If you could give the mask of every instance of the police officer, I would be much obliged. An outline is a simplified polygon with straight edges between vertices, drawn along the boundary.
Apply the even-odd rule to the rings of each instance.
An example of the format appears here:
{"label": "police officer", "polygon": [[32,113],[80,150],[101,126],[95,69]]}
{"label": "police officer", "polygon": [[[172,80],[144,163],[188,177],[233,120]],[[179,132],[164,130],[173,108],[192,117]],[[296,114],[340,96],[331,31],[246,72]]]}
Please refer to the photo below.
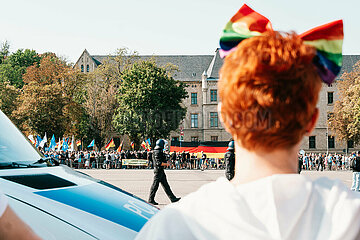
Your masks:
{"label": "police officer", "polygon": [[227,152],[226,152],[224,157],[226,166],[226,170],[225,174],[226,178],[230,181],[234,176],[235,166],[235,160],[234,145],[234,141],[230,141],[230,142],[228,145]]}
{"label": "police officer", "polygon": [[164,139],[160,139],[156,142],[156,146],[153,151],[153,157],[152,155],[154,170],[154,178],[153,183],[150,190],[149,203],[150,203],[154,205],[158,205],[158,204],[155,200],[155,195],[158,189],[160,183],[161,183],[165,192],[171,201],[172,202],[176,202],[180,200],[180,199],[175,196],[171,190],[166,178],[164,167],[169,165],[166,161],[166,157],[163,151],[165,143]]}

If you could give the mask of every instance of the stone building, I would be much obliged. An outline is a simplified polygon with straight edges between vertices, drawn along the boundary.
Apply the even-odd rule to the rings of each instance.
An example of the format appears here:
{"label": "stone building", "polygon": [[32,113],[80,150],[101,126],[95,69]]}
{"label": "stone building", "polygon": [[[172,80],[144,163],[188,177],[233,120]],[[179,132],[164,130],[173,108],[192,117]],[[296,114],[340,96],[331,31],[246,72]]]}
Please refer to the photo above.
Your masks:
{"label": "stone building", "polygon": [[[154,57],[157,64],[161,66],[171,63],[178,66],[179,70],[174,76],[175,79],[185,82],[187,85],[188,98],[183,101],[183,103],[187,109],[186,117],[179,126],[179,130],[171,133],[170,140],[196,141],[228,141],[232,138],[221,125],[217,110],[219,98],[217,88],[217,84],[219,77],[219,71],[223,63],[216,49],[214,55],[163,55],[151,56],[147,55],[139,56],[143,59],[148,59]],[[308,152],[342,152],[346,147],[346,143],[337,141],[330,130],[328,130],[327,119],[328,115],[332,113],[334,104],[338,98],[336,82],[331,86],[324,85],[320,93],[318,105],[320,112],[319,119],[312,136],[306,137],[302,140],[301,148]],[[74,66],[84,72],[91,72],[104,61],[107,56],[91,55],[85,49]],[[355,63],[360,60],[360,55],[344,55],[342,72],[351,70]],[[349,145],[349,151],[356,150],[350,140]]]}

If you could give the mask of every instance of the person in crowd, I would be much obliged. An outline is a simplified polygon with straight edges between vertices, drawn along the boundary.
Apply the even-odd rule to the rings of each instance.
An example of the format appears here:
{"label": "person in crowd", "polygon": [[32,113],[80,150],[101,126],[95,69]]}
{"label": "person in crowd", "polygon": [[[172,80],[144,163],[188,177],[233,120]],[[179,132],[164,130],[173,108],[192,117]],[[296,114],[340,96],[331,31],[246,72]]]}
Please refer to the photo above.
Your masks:
{"label": "person in crowd", "polygon": [[165,192],[169,198],[171,202],[176,202],[180,200],[180,198],[176,197],[173,193],[168,183],[164,169],[164,167],[170,165],[166,162],[166,158],[163,151],[165,143],[164,139],[160,139],[156,142],[156,146],[154,149],[153,154],[154,176],[153,183],[150,190],[150,193],[148,202],[154,205],[158,205],[158,204],[155,200],[155,196],[158,189],[160,182]]}
{"label": "person in crowd", "polygon": [[170,155],[170,168],[173,169],[175,168],[175,163],[177,156],[176,151],[172,151],[174,152]]}
{"label": "person in crowd", "polygon": [[319,154],[318,161],[317,171],[319,171],[320,168],[322,172],[324,169],[324,159],[322,155],[323,154]]}
{"label": "person in crowd", "polygon": [[204,170],[207,166],[207,162],[206,164],[207,159],[207,155],[202,151],[201,152],[201,159],[200,163],[201,167],[201,171],[205,171]]}
{"label": "person in crowd", "polygon": [[[350,191],[341,181],[325,178],[311,179],[298,173],[298,154],[303,137],[311,135],[319,116],[317,105],[322,82],[328,80],[317,67],[319,57],[315,48],[304,41],[294,33],[286,33],[269,30],[244,40],[229,52],[220,71],[219,90],[220,101],[219,111],[226,130],[232,135],[235,143],[235,177],[230,181],[223,177],[214,182],[204,185],[197,191],[181,199],[178,203],[168,205],[148,221],[137,235],[136,239],[237,239],[360,239],[360,194]],[[237,23],[236,27],[243,33],[249,34],[259,30],[260,26],[272,28],[264,21],[256,22],[261,16],[245,5],[229,23],[226,29],[233,32],[233,22]],[[322,36],[337,34],[343,31],[336,31],[327,24]],[[244,14],[250,15],[241,23]],[[245,31],[247,26],[252,27],[252,31]],[[309,32],[316,36],[317,29]]]}
{"label": "person in crowd", "polygon": [[303,155],[299,153],[298,156],[298,173],[300,174],[303,168]]}
{"label": "person in crowd", "polygon": [[235,152],[234,145],[234,141],[230,141],[229,146],[228,144],[227,152],[226,152],[224,157],[225,161],[226,167],[225,175],[226,177],[229,181],[232,180],[235,174],[235,155],[234,150]]}

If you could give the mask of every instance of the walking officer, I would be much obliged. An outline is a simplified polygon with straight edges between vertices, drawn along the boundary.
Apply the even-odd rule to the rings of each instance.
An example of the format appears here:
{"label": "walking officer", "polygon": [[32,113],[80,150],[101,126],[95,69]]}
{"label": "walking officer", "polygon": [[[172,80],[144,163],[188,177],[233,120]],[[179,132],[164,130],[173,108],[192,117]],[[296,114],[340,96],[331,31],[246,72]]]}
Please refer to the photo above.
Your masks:
{"label": "walking officer", "polygon": [[235,163],[234,143],[234,142],[235,141],[230,141],[229,146],[228,144],[227,152],[226,152],[224,157],[226,166],[226,171],[225,173],[226,177],[229,181],[234,177]]}
{"label": "walking officer", "polygon": [[155,200],[155,195],[158,189],[160,183],[161,183],[164,190],[167,195],[171,201],[172,202],[176,202],[180,200],[180,198],[178,198],[173,194],[167,181],[164,169],[164,166],[169,166],[169,165],[166,160],[165,154],[163,152],[165,141],[162,139],[160,139],[156,142],[156,146],[153,151],[153,157],[152,155],[154,170],[154,178],[152,186],[151,185],[149,200],[148,202],[154,205],[158,205],[158,204]]}

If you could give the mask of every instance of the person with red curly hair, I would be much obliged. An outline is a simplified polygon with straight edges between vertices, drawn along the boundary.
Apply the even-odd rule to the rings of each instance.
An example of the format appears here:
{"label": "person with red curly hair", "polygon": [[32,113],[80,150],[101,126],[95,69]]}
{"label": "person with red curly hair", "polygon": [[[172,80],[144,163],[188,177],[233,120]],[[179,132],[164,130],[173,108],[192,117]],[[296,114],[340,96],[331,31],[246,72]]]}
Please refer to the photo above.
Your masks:
{"label": "person with red curly hair", "polygon": [[329,84],[333,81],[340,70],[341,58],[337,51],[342,42],[342,21],[337,21],[300,35],[273,31],[268,20],[245,5],[231,20],[226,26],[220,42],[222,54],[227,56],[220,71],[219,91],[221,103],[219,109],[224,126],[234,139],[236,156],[234,178],[230,181],[223,177],[212,183],[204,185],[197,191],[183,198],[180,202],[167,206],[149,221],[140,232],[136,239],[310,239],[360,239],[360,194],[350,191],[341,181],[324,178],[312,180],[298,173],[298,154],[302,138],[309,135],[314,128],[320,112],[316,106],[323,81]]}

